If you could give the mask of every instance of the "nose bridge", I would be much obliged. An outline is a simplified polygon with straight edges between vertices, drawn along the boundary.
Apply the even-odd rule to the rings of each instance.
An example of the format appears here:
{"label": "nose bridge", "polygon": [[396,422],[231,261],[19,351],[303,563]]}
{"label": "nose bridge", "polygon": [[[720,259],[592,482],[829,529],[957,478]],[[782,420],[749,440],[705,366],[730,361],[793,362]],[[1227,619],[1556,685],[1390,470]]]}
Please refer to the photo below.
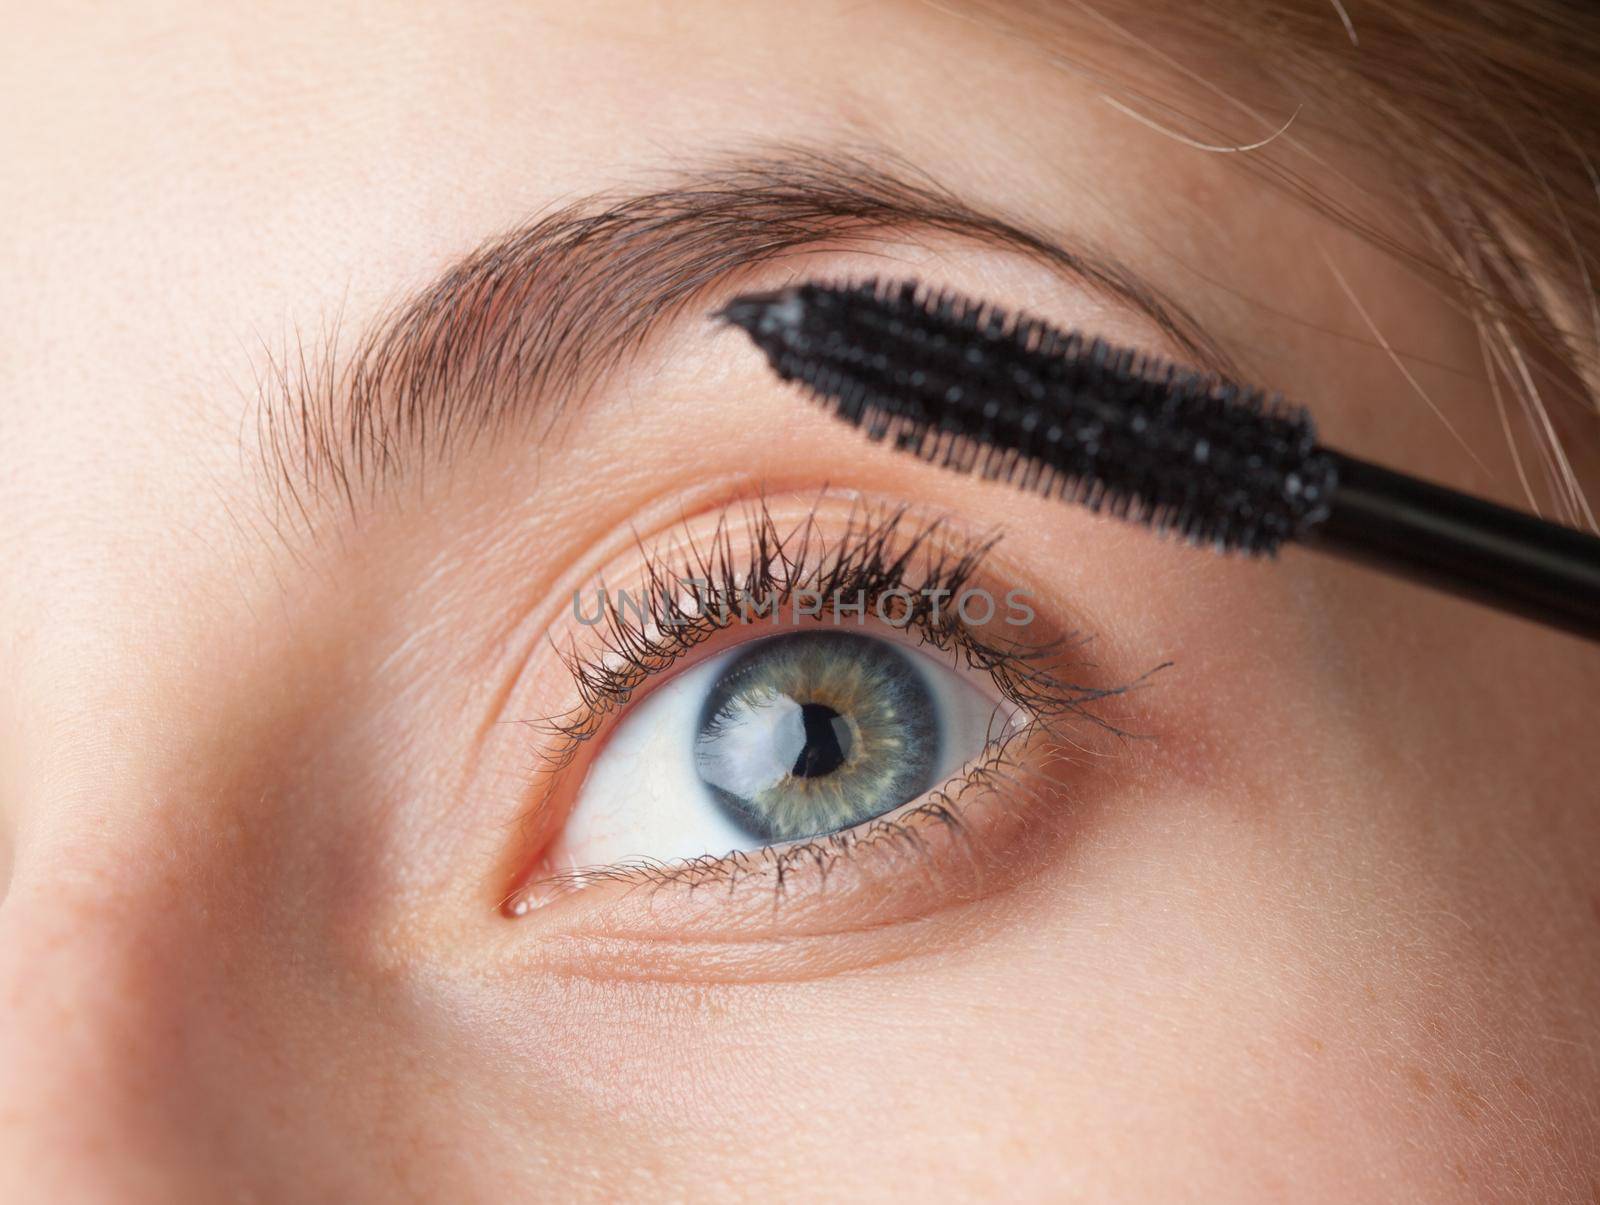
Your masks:
{"label": "nose bridge", "polygon": [[231,957],[208,922],[209,902],[191,886],[207,876],[191,874],[206,851],[175,849],[156,826],[117,825],[89,806],[60,809],[50,831],[25,833],[17,844],[10,888],[0,908],[0,1171],[0,1200],[199,1199],[214,1179],[205,1131],[226,1122],[199,1052],[220,1038],[208,1029]]}
{"label": "nose bridge", "polygon": [[108,608],[105,622],[69,614],[51,629],[51,645],[31,645],[13,659],[0,649],[23,735],[9,734],[18,756],[0,770],[0,842],[10,853],[9,882],[0,881],[0,1202],[342,1199],[352,1194],[330,1189],[365,1136],[364,1116],[352,1110],[385,1048],[349,1040],[369,1017],[351,983],[337,910],[327,905],[343,882],[324,874],[324,829],[308,824],[276,774],[301,720],[298,696],[243,691],[239,682],[269,681],[260,665],[278,645],[232,613],[204,616],[201,635],[180,629],[192,616]]}

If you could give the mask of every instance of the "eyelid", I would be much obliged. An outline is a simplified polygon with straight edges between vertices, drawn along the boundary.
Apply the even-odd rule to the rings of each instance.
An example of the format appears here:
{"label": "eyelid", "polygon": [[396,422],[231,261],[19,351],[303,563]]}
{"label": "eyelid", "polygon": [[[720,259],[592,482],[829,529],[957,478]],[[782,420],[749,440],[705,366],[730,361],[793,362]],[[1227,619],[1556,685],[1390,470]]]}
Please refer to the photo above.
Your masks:
{"label": "eyelid", "polygon": [[562,900],[517,917],[511,958],[531,970],[595,980],[738,982],[803,980],[881,965],[974,939],[980,930],[1004,921],[1008,909],[1000,904],[1057,859],[1063,842],[1100,792],[1091,773],[1083,776],[1082,789],[1067,795],[1059,764],[1065,745],[1058,721],[1046,721],[1016,735],[954,788],[831,838],[769,848],[749,857],[609,873]]}

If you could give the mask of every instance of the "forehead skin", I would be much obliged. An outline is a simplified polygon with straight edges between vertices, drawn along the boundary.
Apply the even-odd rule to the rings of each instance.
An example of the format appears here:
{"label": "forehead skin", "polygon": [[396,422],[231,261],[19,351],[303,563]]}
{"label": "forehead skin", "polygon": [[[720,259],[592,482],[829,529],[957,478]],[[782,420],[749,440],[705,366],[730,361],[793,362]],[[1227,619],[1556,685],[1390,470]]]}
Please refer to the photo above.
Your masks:
{"label": "forehead skin", "polygon": [[[488,237],[596,190],[646,188],[711,155],[802,141],[890,155],[984,207],[1123,260],[1207,327],[1248,376],[1312,405],[1331,444],[1513,502],[1519,497],[1470,326],[1432,287],[1237,171],[1228,157],[1183,149],[1103,102],[1085,76],[932,5],[527,4],[405,7],[57,6],[13,19],[0,82],[1,215],[0,458],[0,1179],[6,1199],[433,1199],[498,1195],[901,1198],[956,1193],[1127,1199],[1563,1199],[1600,1179],[1596,1019],[1600,974],[1595,653],[1566,638],[1302,555],[1268,566],[1199,556],[1037,500],[937,474],[855,441],[768,384],[748,356],[693,323],[668,336],[551,434],[488,444],[404,488],[287,519],[254,443],[259,384],[275,351],[365,327]],[[510,788],[462,790],[461,745],[488,715],[490,649],[591,548],[642,515],[756,485],[872,490],[1005,527],[1004,557],[1132,664],[1178,663],[1150,705],[1159,749],[1118,764],[1079,846],[1009,925],[885,965],[761,983],[513,971],[514,926],[483,905],[484,876],[506,853]],[[858,272],[888,263],[1160,347],[1143,319],[1008,255],[931,236],[814,260]],[[1375,342],[1352,294],[1449,419],[1455,438]],[[1079,54],[1134,78],[1151,64],[1096,44],[1088,22]],[[1384,164],[1347,161],[1347,174],[1381,180]]]}

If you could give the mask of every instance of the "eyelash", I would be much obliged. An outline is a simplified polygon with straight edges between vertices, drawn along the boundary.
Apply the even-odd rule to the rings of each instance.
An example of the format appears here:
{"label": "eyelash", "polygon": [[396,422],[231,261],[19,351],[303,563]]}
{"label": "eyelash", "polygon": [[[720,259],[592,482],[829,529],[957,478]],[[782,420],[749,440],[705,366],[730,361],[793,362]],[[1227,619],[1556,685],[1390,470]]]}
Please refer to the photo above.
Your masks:
{"label": "eyelash", "polygon": [[[969,792],[1017,785],[1026,768],[1013,751],[1065,720],[1079,719],[1120,738],[1130,735],[1088,709],[1094,704],[1138,688],[1167,662],[1122,685],[1103,687],[1068,681],[1050,668],[1065,648],[1081,648],[1088,640],[1071,637],[1041,645],[987,641],[948,604],[970,588],[998,537],[957,539],[943,519],[914,521],[907,506],[853,508],[843,531],[830,537],[813,511],[790,531],[782,531],[763,498],[722,514],[710,536],[698,543],[686,533],[663,548],[643,550],[642,587],[625,602],[602,588],[597,617],[588,621],[590,651],[581,652],[575,637],[560,656],[580,700],[570,712],[538,725],[549,737],[541,769],[563,771],[637,691],[720,632],[745,622],[742,605],[753,599],[781,615],[797,596],[823,599],[822,617],[829,615],[827,600],[846,599],[876,609],[884,599],[907,604],[881,612],[891,625],[989,675],[1000,693],[1023,712],[1024,722],[989,740],[980,759],[955,782],[915,805],[843,831],[759,850],[669,862],[643,860],[560,872],[521,885],[507,900],[508,909],[532,887],[559,893],[597,882],[626,882],[649,886],[721,884],[731,887],[753,877],[768,877],[780,899],[794,870],[813,869],[824,877],[839,861],[868,847],[920,853],[930,822],[963,837],[960,799]],[[749,535],[734,543],[734,516]]]}

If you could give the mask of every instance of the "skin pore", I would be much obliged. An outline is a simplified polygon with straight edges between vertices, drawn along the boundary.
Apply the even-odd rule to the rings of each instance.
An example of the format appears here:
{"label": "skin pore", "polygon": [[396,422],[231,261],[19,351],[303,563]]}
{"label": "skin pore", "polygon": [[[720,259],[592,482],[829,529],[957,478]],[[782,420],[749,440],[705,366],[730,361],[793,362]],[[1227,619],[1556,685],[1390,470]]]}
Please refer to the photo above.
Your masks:
{"label": "skin pore", "polygon": [[[0,1198],[80,1200],[617,1198],[900,1199],[945,1195],[1137,1200],[1581,1200],[1600,1180],[1600,906],[1596,652],[1565,636],[1294,551],[1272,565],[1213,556],[1020,492],[944,474],[867,443],[770,378],[751,347],[704,317],[735,291],[805,276],[912,275],[1186,360],[1211,353],[1312,408],[1330,445],[1515,504],[1524,502],[1471,324],[1433,282],[1275,189],[1104,104],[1093,80],[939,6],[489,3],[445,10],[43,10],[22,19],[1,77],[8,122],[1,270],[11,304],[0,384]],[[1138,741],[1069,727],[1050,766],[987,802],[968,827],[972,856],[873,870],[838,890],[600,892],[513,919],[501,909],[610,731],[563,772],[546,773],[543,719],[571,708],[575,686],[558,653],[574,589],[638,576],[642,553],[760,498],[789,526],[814,513],[836,539],[854,505],[904,506],[968,539],[996,538],[982,581],[1028,592],[1044,639],[1087,637],[1085,681],[1111,689],[1173,663],[1101,712]],[[342,364],[475,249],[534,220],[805,153],[875,167],[1146,285],[1157,311],[1031,248],[946,221],[861,222],[732,264],[652,317],[646,337],[590,380],[476,379],[485,396],[380,377],[358,439]],[[430,444],[407,401],[489,405],[508,414],[486,435]],[[1130,79],[1151,66],[1086,23],[1077,52]],[[1337,177],[1381,186],[1388,167],[1337,146]],[[650,262],[602,256],[624,301]],[[554,307],[547,278],[498,300]],[[504,305],[470,330],[504,331]]]}

